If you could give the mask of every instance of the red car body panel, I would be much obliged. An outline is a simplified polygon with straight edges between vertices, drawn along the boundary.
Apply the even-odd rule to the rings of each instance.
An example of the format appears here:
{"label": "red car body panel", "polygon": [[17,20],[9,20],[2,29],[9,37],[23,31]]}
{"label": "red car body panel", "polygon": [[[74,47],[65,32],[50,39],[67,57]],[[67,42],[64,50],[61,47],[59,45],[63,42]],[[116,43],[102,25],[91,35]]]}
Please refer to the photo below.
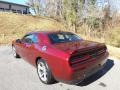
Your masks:
{"label": "red car body panel", "polygon": [[[99,68],[103,66],[103,65],[106,61],[108,57],[108,53],[105,45],[100,43],[88,41],[82,39],[78,41],[61,43],[57,44],[52,44],[49,38],[48,39],[48,34],[51,33],[59,33],[57,32],[36,32],[32,33],[28,33],[37,36],[38,40],[39,40],[38,43],[32,44],[22,43],[18,43],[15,41],[12,42],[12,44],[16,49],[16,51],[20,56],[21,57],[31,64],[35,66],[36,66],[36,62],[37,58],[43,58],[46,62],[51,70],[53,75],[55,78],[57,80],[70,83],[73,83],[83,79],[93,72],[93,70],[96,71],[98,67]],[[87,53],[88,51],[91,52],[91,51],[99,49],[100,48],[102,49],[95,52],[97,52],[97,55],[94,59],[94,55]],[[72,57],[73,59],[74,57],[79,54],[80,57],[80,55],[84,55],[84,57],[82,59],[80,58],[77,59],[72,61]],[[46,48],[46,50],[43,50],[44,45]],[[103,52],[104,50],[104,54]],[[102,55],[101,53],[102,51]]]}

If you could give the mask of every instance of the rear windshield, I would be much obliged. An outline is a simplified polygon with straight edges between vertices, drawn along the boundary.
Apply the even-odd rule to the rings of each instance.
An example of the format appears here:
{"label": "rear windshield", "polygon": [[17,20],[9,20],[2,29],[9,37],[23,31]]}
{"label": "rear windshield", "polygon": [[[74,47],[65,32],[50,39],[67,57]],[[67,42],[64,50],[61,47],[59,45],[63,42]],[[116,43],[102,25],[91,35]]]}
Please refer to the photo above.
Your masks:
{"label": "rear windshield", "polygon": [[70,42],[75,41],[82,40],[80,37],[72,33],[68,32],[63,32],[59,33],[53,33],[48,35],[49,38],[51,42],[55,44],[55,43],[59,43]]}

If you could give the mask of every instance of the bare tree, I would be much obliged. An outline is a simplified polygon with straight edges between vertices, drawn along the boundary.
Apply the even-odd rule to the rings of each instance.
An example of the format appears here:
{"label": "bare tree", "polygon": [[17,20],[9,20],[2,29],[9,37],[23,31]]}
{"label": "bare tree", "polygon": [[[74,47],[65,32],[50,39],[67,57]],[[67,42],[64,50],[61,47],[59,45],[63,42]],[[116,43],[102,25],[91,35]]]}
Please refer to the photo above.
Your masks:
{"label": "bare tree", "polygon": [[28,0],[27,5],[31,7],[31,9],[33,9],[35,14],[38,15],[40,15],[42,12],[41,13],[42,9],[41,0]]}
{"label": "bare tree", "polygon": [[63,0],[46,0],[45,3],[45,12],[47,16],[60,16],[61,15],[62,1]]}

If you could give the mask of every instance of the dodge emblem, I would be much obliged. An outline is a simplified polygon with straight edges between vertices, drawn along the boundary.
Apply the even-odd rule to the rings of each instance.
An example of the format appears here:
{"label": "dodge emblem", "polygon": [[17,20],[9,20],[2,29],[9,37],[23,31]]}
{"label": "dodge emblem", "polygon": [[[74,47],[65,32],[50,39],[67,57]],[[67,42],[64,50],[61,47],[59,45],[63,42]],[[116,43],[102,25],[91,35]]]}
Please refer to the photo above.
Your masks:
{"label": "dodge emblem", "polygon": [[42,51],[46,51],[47,46],[43,46],[42,49]]}

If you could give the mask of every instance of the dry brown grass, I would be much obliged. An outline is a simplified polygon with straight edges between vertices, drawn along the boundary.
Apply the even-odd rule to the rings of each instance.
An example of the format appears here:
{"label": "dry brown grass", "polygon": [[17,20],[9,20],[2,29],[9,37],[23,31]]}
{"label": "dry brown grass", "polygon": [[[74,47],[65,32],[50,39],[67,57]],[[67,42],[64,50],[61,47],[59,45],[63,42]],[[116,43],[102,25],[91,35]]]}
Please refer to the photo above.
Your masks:
{"label": "dry brown grass", "polygon": [[[24,15],[9,13],[0,13],[0,44],[10,44],[12,41],[13,40],[17,38],[21,38],[24,34],[31,31],[46,30],[61,30],[59,29],[65,30],[65,28],[61,25],[63,24],[59,23],[56,21],[52,19],[43,17],[28,16]],[[116,57],[120,59],[120,48],[113,47],[108,45],[108,49],[110,54],[110,56]],[[103,42],[104,44],[105,40],[104,39],[94,38],[93,38],[88,35],[83,35],[83,34],[79,36],[83,37],[85,39],[99,42]],[[114,42],[110,41],[111,43],[116,44],[116,42],[112,36],[112,35],[110,35]],[[115,34],[116,36],[120,33],[115,32],[114,34],[113,32],[113,35]]]}
{"label": "dry brown grass", "polygon": [[[107,46],[109,54],[109,56],[115,58],[120,59],[120,48],[115,47],[108,45]],[[93,38],[86,35],[87,36],[83,35],[80,35],[80,34],[78,35],[84,38],[84,39],[93,41],[103,43],[105,43],[105,40],[96,38]],[[107,44],[107,43],[106,42],[106,44]]]}
{"label": "dry brown grass", "polygon": [[47,30],[61,30],[59,29],[63,28],[61,24],[54,20],[49,18],[41,17],[29,16],[17,14],[9,13],[0,13],[0,44],[4,44],[11,43],[11,41],[17,38],[23,37],[22,36],[26,33],[32,31]]}

